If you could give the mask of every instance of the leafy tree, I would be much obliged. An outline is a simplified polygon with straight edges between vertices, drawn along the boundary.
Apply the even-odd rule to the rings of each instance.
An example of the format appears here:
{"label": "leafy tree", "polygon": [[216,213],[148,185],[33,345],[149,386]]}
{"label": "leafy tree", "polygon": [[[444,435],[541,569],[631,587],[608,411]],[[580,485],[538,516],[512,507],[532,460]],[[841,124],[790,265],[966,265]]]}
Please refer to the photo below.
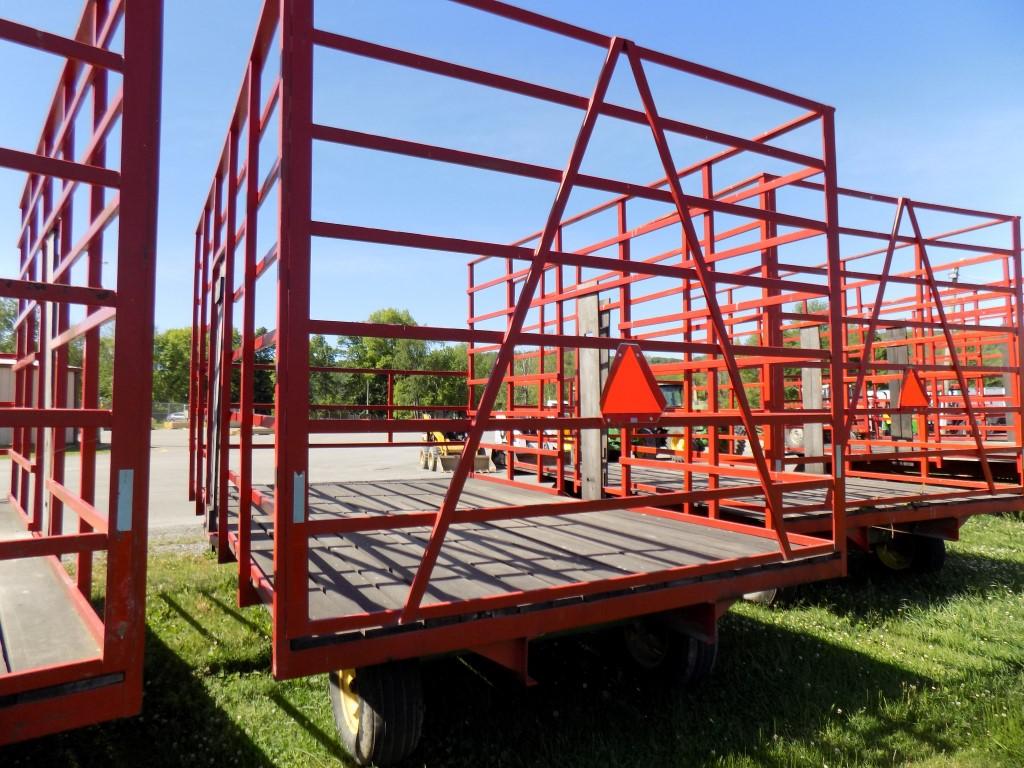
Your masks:
{"label": "leafy tree", "polygon": [[153,364],[153,401],[158,402],[169,402],[182,403],[187,401],[189,392],[192,333],[190,328],[174,328],[154,335]]}
{"label": "leafy tree", "polygon": [[[348,336],[341,339],[341,356],[346,367],[381,369],[420,369],[425,366],[428,353],[428,343],[419,340],[396,338],[374,338],[359,336]],[[387,380],[385,376],[375,375],[352,375],[344,378],[338,385],[343,402],[381,404],[387,401]],[[408,311],[385,307],[370,314],[367,322],[371,323],[407,326],[417,326],[416,322]]]}
{"label": "leafy tree", "polygon": [[113,395],[113,374],[114,362],[115,330],[113,324],[107,324],[100,330],[99,353],[99,377],[98,390],[101,403],[108,403],[112,401]]}
{"label": "leafy tree", "polygon": [[[311,371],[309,380],[310,396],[310,402],[320,404],[333,404],[342,402],[342,382],[339,378],[339,374],[323,371]],[[322,335],[315,335],[310,338],[309,347],[309,362],[311,367],[338,367],[339,351]],[[328,411],[323,411],[313,416],[328,417],[332,414]]]}
{"label": "leafy tree", "polygon": [[[101,327],[99,334],[99,359],[98,392],[101,404],[107,404],[111,402],[113,393],[112,387],[115,335],[115,329],[113,323]],[[68,343],[68,365],[74,367],[83,367],[84,361],[85,337],[79,337]]]}
{"label": "leafy tree", "polygon": [[[379,368],[416,368],[423,364],[427,351],[427,343],[421,340],[393,338],[376,338],[357,336],[342,337],[341,343],[346,364],[352,367]],[[389,308],[373,311],[367,320],[368,323],[416,327],[416,322],[408,311]]]}
{"label": "leafy tree", "polygon": [[0,301],[0,352],[8,353],[12,353],[16,351],[15,345],[16,341],[14,325],[18,313],[17,309],[18,305],[16,300],[3,297]]}
{"label": "leafy tree", "polygon": [[[395,402],[402,405],[464,405],[467,399],[467,385],[465,376],[418,376],[398,377],[395,388]],[[465,344],[435,346],[427,352],[422,365],[422,370],[441,371],[465,371],[467,364],[467,353]]]}
{"label": "leafy tree", "polygon": [[[275,373],[272,369],[257,368],[254,372],[254,397],[253,402],[257,405],[254,409],[256,413],[265,414],[271,414],[271,407],[260,407],[260,405],[269,406],[274,403],[275,387]],[[264,347],[254,352],[254,364],[259,365],[272,365],[275,360],[275,347]],[[240,402],[240,392],[241,372],[240,367],[235,367],[232,372],[232,402]],[[233,347],[236,349],[241,347],[241,336],[238,329],[233,329]],[[265,327],[259,327],[254,330],[255,337],[262,336],[268,332]]]}

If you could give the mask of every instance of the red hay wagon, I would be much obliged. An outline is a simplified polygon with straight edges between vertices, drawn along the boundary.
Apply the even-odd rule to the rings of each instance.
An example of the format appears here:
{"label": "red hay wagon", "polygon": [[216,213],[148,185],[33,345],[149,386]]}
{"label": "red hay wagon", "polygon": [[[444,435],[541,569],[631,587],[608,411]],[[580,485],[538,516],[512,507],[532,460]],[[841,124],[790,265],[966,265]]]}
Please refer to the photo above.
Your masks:
{"label": "red hay wagon", "polygon": [[[833,308],[842,311],[844,377],[842,387],[834,387],[832,370],[795,369],[783,361],[751,370],[742,383],[745,395],[791,412],[824,406],[841,392],[846,416],[842,431],[847,536],[858,548],[873,552],[890,568],[936,570],[944,561],[944,541],[957,538],[960,527],[972,516],[1023,510],[1020,373],[1022,313],[1020,217],[935,204],[839,188],[842,279],[829,304],[809,297],[767,307],[755,318],[751,312],[758,299],[730,285],[718,291],[734,344],[749,345],[782,338],[787,347],[834,348],[828,324]],[[621,456],[596,464],[605,494],[664,493],[704,484],[711,466],[749,467],[756,462],[749,447],[759,443],[772,465],[815,473],[828,469],[835,432],[819,423],[791,424],[787,427],[737,433],[712,426],[701,432],[660,428],[622,439]],[[644,338],[699,332],[708,322],[706,311],[627,319],[652,301],[636,282],[611,274],[589,290],[602,293],[598,334],[641,328]],[[489,447],[502,453],[510,481],[534,480],[579,490],[588,477],[579,455],[517,435],[515,440]],[[732,404],[739,394],[730,382],[715,378],[709,363],[684,361],[654,364],[663,385],[679,387],[677,412],[691,414]],[[833,531],[833,498],[819,488],[782,496],[788,530],[817,535]],[[828,272],[827,263],[801,265],[798,261],[814,231],[794,229],[771,243],[770,276],[788,281]],[[763,174],[729,190],[733,194],[755,194],[766,184],[773,189],[757,199],[766,212],[805,193],[821,194],[826,187],[816,181]],[[701,513],[750,523],[766,519],[766,499],[734,497],[702,506]],[[616,236],[625,243],[663,223],[656,219],[627,229],[623,219]],[[539,387],[549,378],[535,354],[531,373],[519,377],[518,384]],[[730,245],[736,231],[717,236],[714,252],[737,253],[750,247]],[[596,207],[587,217],[627,202],[626,197]],[[578,369],[569,383],[572,393],[583,389]],[[512,284],[518,276],[506,270],[505,280]]]}
{"label": "red hay wagon", "polygon": [[[694,480],[678,490],[642,494],[628,483],[616,498],[571,498],[515,474],[513,458],[504,477],[478,470],[479,452],[501,445],[494,434],[532,436],[534,455],[561,457],[544,444],[568,436],[591,455],[609,424],[629,433],[633,421],[601,413],[593,391],[600,365],[628,339],[646,355],[671,354],[688,371],[712,371],[735,390],[730,403],[699,413],[668,409],[657,423],[692,435],[708,427],[733,436],[813,423],[842,436],[843,400],[805,409],[747,398],[741,381],[751,366],[806,368],[840,378],[843,361],[825,349],[791,349],[777,333],[751,345],[738,345],[721,287],[753,293],[747,324],[774,319],[786,303],[830,297],[840,284],[832,108],[804,98],[498,2],[466,0],[443,11],[470,15],[500,42],[502,29],[554,47],[584,75],[576,91],[463,61],[389,45],[383,23],[359,38],[336,28],[323,4],[266,1],[222,154],[196,233],[191,492],[224,560],[237,562],[239,603],[270,606],[274,674],[279,680],[329,671],[339,733],[358,761],[391,762],[414,749],[423,721],[417,658],[473,651],[528,678],[527,644],[546,635],[619,622],[661,659],[680,658],[684,681],[709,674],[715,658],[717,618],[742,594],[843,574],[845,562],[844,484],[840,472],[796,473],[773,461],[755,439],[749,464],[729,464],[715,441],[710,464],[689,456],[683,466]],[[467,344],[471,362],[467,413],[434,418],[385,407],[387,419],[345,418],[311,401],[310,338],[316,335]],[[458,145],[465,132],[443,137],[448,120],[427,138],[373,126],[377,111],[360,112],[354,93],[316,86],[339,69],[355,84],[373,66],[387,73],[372,95],[399,100],[434,85],[448,100],[416,102],[480,106],[490,124],[561,133],[557,160],[548,165]],[[365,252],[377,263],[396,264],[388,281],[418,280],[415,267],[472,256],[467,326],[372,324],[345,316],[342,295],[360,280],[358,266],[338,277],[323,262]],[[434,431],[467,435],[451,476],[426,475],[415,468],[396,480],[344,479],[322,452],[372,433],[406,434]],[[772,117],[755,136],[688,122],[676,99],[656,97],[668,77],[723,94]],[[781,511],[782,495],[813,491],[827,495],[832,529],[810,536],[790,530]],[[596,194],[616,194],[611,227],[591,249],[570,244],[581,201]],[[451,169],[508,183],[514,190],[467,218],[477,188],[440,182]],[[598,171],[594,153],[648,152],[661,179],[635,180],[619,170]],[[693,513],[698,506],[747,497],[767,499],[768,514],[756,522]],[[760,203],[780,186],[807,178],[824,186],[799,210],[770,209]],[[772,254],[794,226],[809,240],[800,275],[784,277]],[[455,192],[463,202],[443,207],[464,226],[410,225],[414,207]],[[635,295],[620,305],[612,333],[599,334],[596,284]],[[349,187],[382,213],[372,221],[349,220],[339,197]],[[515,242],[507,200],[536,213],[537,235]],[[403,194],[413,181],[401,164],[430,163],[437,182],[422,194]],[[684,333],[648,331],[665,301],[675,304],[665,323],[686,323]],[[255,375],[273,372],[274,403],[254,403]],[[648,238],[624,230],[628,220],[660,211]],[[739,189],[751,168],[780,170],[780,178]],[[535,382],[542,391],[538,402],[517,406],[516,393]],[[576,361],[591,370],[576,394],[569,383]],[[529,103],[561,117],[532,119],[515,105]],[[359,159],[341,174],[329,158],[340,151]],[[650,314],[635,310],[642,286],[650,286]],[[838,302],[821,322],[830,329],[843,322]],[[824,449],[829,467],[844,445],[836,439]],[[594,137],[607,125],[623,134],[613,142]],[[528,354],[541,362],[534,372],[523,369]],[[368,170],[374,161],[391,163],[385,173]],[[730,234],[739,238],[722,253],[719,243]],[[257,321],[276,325],[257,335]]]}
{"label": "red hay wagon", "polygon": [[[65,61],[37,146],[30,151],[0,148],[0,167],[28,175],[20,206],[18,274],[0,281],[0,296],[17,301],[13,399],[0,407],[0,427],[12,429],[9,496],[0,513],[0,745],[136,713],[141,708],[146,559],[151,371],[143,362],[152,358],[162,13],[160,0],[88,0],[72,38],[0,19],[0,39]],[[112,401],[101,402],[99,387],[101,358],[113,347]],[[95,554],[104,553],[101,572],[94,572]],[[80,382],[80,392],[69,392],[69,382]],[[80,376],[68,375],[79,364]]]}

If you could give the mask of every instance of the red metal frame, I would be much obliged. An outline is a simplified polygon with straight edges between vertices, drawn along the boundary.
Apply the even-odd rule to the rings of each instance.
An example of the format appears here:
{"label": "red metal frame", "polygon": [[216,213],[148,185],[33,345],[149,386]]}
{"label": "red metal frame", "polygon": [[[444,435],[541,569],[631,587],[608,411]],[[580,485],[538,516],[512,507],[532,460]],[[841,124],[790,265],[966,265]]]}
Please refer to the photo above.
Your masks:
{"label": "red metal frame", "polygon": [[[841,227],[852,253],[843,256],[844,276],[847,380],[849,404],[847,473],[853,478],[906,481],[949,488],[941,496],[905,494],[889,496],[881,492],[860,507],[875,508],[896,505],[896,509],[851,514],[850,525],[858,529],[877,523],[906,527],[932,523],[937,516],[948,519],[950,535],[971,515],[1024,509],[1024,488],[1021,484],[1022,431],[1020,386],[1021,342],[1024,319],[1022,308],[1020,217],[843,190],[842,201],[870,201],[876,217],[891,216],[892,226],[888,235],[871,229]],[[930,402],[928,407],[897,407],[879,402],[878,392],[901,380],[910,371],[923,383]],[[892,419],[912,418],[911,434],[896,435],[871,420],[881,409]],[[993,379],[1002,380],[1003,393],[987,392]],[[878,339],[881,329],[906,339]],[[890,357],[889,350],[902,350],[906,363]],[[1002,483],[995,477],[996,462],[1004,467]],[[931,231],[926,237],[920,220],[926,216]],[[884,254],[880,271],[875,272],[879,255]],[[873,242],[886,245],[862,250]]]}
{"label": "red metal frame", "polygon": [[[47,558],[67,589],[67,597],[91,630],[101,651],[96,658],[0,675],[0,745],[138,712],[141,706],[146,560],[151,371],[143,362],[152,356],[162,23],[160,0],[87,0],[72,39],[0,19],[0,39],[67,59],[35,150],[0,149],[0,167],[29,174],[21,203],[20,270],[17,278],[0,281],[0,295],[18,300],[14,402],[0,407],[0,425],[13,427],[10,505],[18,512],[30,537],[0,542],[0,559]],[[99,402],[100,327],[118,320],[113,369],[113,405]],[[99,429],[110,430],[109,505],[98,505],[97,447]],[[79,344],[83,368],[81,407],[51,407],[68,401],[69,346]],[[65,431],[69,427],[80,431],[80,487],[65,486]],[[99,586],[93,576],[93,555],[106,551],[106,574]],[[90,603],[97,585],[102,589],[103,607],[98,613]],[[84,217],[74,192],[88,188]],[[104,236],[116,235],[116,250],[104,249]],[[117,264],[116,275],[104,274],[103,260]],[[67,533],[68,512],[78,518],[73,532]],[[61,562],[75,564],[70,577]],[[119,128],[119,142],[110,140]]]}
{"label": "red metal frame", "polygon": [[[871,528],[882,526],[953,537],[968,516],[1024,509],[1024,488],[1021,484],[1021,262],[1020,217],[923,202],[840,188],[838,197],[847,212],[837,231],[843,236],[841,284],[828,308],[808,309],[807,298],[785,306],[774,298],[736,303],[730,289],[723,291],[729,329],[749,320],[752,309],[763,315],[756,334],[762,345],[794,336],[801,328],[820,328],[823,348],[834,346],[829,322],[837,309],[842,316],[845,420],[840,435],[846,444],[842,472],[847,479],[873,482],[848,496],[846,528],[852,541],[868,546]],[[634,446],[624,437],[621,482],[607,488],[608,493],[655,492],[680,488],[680,481],[667,474],[692,465],[692,432],[687,431],[685,452]],[[729,188],[729,193],[756,196],[763,210],[777,211],[777,197],[809,192],[821,194],[826,187],[812,179],[763,174]],[[800,409],[803,388],[799,371],[770,363],[747,389],[756,388],[763,403],[777,403],[790,414]],[[804,241],[810,233],[798,230],[783,236],[762,230],[776,253],[764,261],[781,280],[828,273],[828,264],[794,263],[779,247]],[[831,530],[835,499],[825,497],[824,503],[786,506],[790,529],[809,534]],[[762,435],[772,460],[788,466],[833,461],[833,450],[819,457],[791,452],[777,426]],[[663,326],[663,333],[683,333],[707,320],[707,313],[690,311],[638,323],[621,322],[621,327]],[[922,379],[931,399],[928,407],[898,406],[894,388],[906,374]],[[560,482],[563,471],[576,483],[578,468],[563,468],[564,452],[539,450],[526,445],[513,452],[551,457],[545,472]],[[732,513],[765,513],[765,504],[730,497],[717,504]],[[706,387],[694,386],[687,366],[655,365],[660,376],[682,375],[686,389],[706,396]],[[749,462],[749,458],[722,454],[712,429],[706,463]],[[621,288],[616,307],[626,319],[646,297],[632,298]],[[834,391],[835,369],[822,369],[826,402]],[[661,476],[630,477],[630,466],[661,470]],[[631,237],[620,214],[619,238]],[[897,436],[891,423],[910,419]],[[660,223],[656,219],[630,231],[641,232]],[[921,217],[927,217],[932,234],[924,235]],[[731,331],[736,343],[749,331]],[[731,384],[726,395],[730,401],[738,394]],[[902,483],[898,490],[877,481]],[[530,462],[540,478],[539,460]],[[487,282],[470,290],[490,288]]]}
{"label": "red metal frame", "polygon": [[[539,435],[604,426],[603,420],[539,408],[495,410],[500,391],[531,378],[505,375],[522,345],[555,351],[559,368],[540,377],[571,391],[564,365],[580,346],[613,350],[624,337],[649,352],[669,351],[726,373],[736,386],[735,406],[710,415],[668,414],[663,425],[734,427],[816,420],[835,428],[843,422],[842,403],[794,415],[752,407],[743,393],[741,369],[753,363],[841,367],[826,352],[790,350],[777,343],[741,349],[731,342],[717,295],[721,282],[786,295],[828,296],[838,264],[833,109],[769,87],[497,2],[461,0],[461,4],[565,41],[581,42],[606,51],[605,62],[588,97],[314,28],[312,0],[266,0],[218,169],[197,228],[193,366],[191,490],[200,514],[208,514],[223,558],[238,560],[240,603],[269,602],[273,618],[273,669],[278,678],[492,644],[675,607],[728,601],[747,591],[841,574],[846,562],[842,478],[826,475],[810,478],[772,468],[758,445],[753,470],[712,468],[754,481],[740,488],[709,487],[655,495],[455,511],[485,431],[503,428]],[[771,553],[471,600],[423,603],[423,596],[448,528],[454,523],[579,513],[613,508],[771,539],[778,547]],[[562,169],[317,124],[312,113],[314,49],[334,51],[580,110],[584,116],[568,160]],[[508,244],[312,220],[313,142],[419,158],[558,184],[544,228],[536,237]],[[312,238],[467,254],[506,263],[508,274],[497,281],[508,294],[503,332],[480,328],[471,287],[469,328],[405,326],[311,318],[310,266]],[[469,343],[471,395],[468,418],[311,419],[309,338],[317,334]],[[441,508],[392,515],[310,520],[308,513],[310,435],[414,432],[434,430],[467,432],[465,445]],[[425,525],[433,529],[403,609],[311,619],[307,586],[309,537]],[[678,282],[689,300],[707,302],[710,322],[703,332],[677,341],[628,332],[616,339],[585,337],[566,328],[567,306],[587,271],[613,272],[622,285],[653,277]],[[569,193],[575,188],[597,189],[673,206],[669,217],[684,245],[672,258],[630,259],[629,238],[617,237],[618,259],[561,247]],[[751,139],[700,127],[658,113],[645,70],[655,65],[804,112],[790,122]],[[831,274],[794,281],[726,266],[693,221],[711,222],[715,216],[747,218],[758,228],[794,225],[812,230]],[[796,167],[796,178],[820,176],[826,186],[818,219],[745,205],[746,196],[709,192],[711,168],[735,158],[759,157]],[[598,115],[647,127],[666,177],[648,186],[582,173],[579,169]],[[827,487],[836,504],[835,535],[815,539],[786,531],[778,505],[780,483],[788,488]],[[751,525],[657,509],[664,504],[683,509],[728,495],[766,495],[776,513],[764,524]],[[696,168],[706,181],[700,194],[683,192],[666,135],[697,137],[729,147]],[[253,427],[273,425],[275,458],[273,503],[253,485]],[[257,413],[252,397],[256,350],[273,345],[276,389],[272,415]],[[252,505],[273,515],[273,574],[262,571],[251,557]],[[256,284],[276,266],[276,329],[256,337]],[[619,62],[637,86],[644,109],[629,109],[605,100],[613,70]],[[270,225],[274,243],[262,258],[257,250],[259,210],[275,189],[279,218]],[[782,148],[773,141],[805,126],[818,131],[815,155]],[[260,157],[260,141],[276,118],[280,141],[274,158]],[[497,358],[491,375],[477,379],[473,363],[489,350]],[[241,400],[232,406],[229,370],[237,359],[241,368]],[[553,304],[556,320],[528,321],[538,304]],[[745,249],[760,262],[771,241]],[[457,632],[434,620],[462,616]],[[231,450],[238,450],[239,474],[228,471]],[[560,283],[564,270],[576,270],[576,285]],[[242,303],[239,342],[235,344],[236,303]],[[263,77],[280,59],[280,74],[267,84]],[[230,442],[230,423],[241,426],[237,446]],[[548,275],[555,275],[558,296],[549,295]],[[507,611],[525,603],[537,608],[525,613]],[[694,579],[686,586],[666,586],[680,579]],[[601,597],[578,604],[566,598]],[[516,260],[527,268],[513,273]]]}
{"label": "red metal frame", "polygon": [[[826,350],[799,350],[785,334],[800,326],[783,323],[784,306],[839,293],[830,278],[838,270],[807,248],[826,240],[829,254],[835,241],[826,222],[786,213],[773,203],[780,189],[804,184],[818,194],[802,208],[834,214],[832,173],[813,161],[779,178],[762,174],[717,188],[712,184],[716,167],[734,155],[728,151],[678,172],[678,179],[699,178],[703,195],[691,206],[705,219],[702,246],[717,271],[712,303],[702,301],[705,293],[689,273],[679,285],[659,282],[694,245],[658,252],[643,262],[663,268],[635,275],[611,262],[606,270],[584,276],[580,266],[568,280],[559,266],[551,269],[555,289],[534,299],[538,322],[525,329],[540,338],[550,333],[555,347],[570,323],[581,333],[574,303],[583,296],[603,295],[602,310],[618,320],[609,331],[642,345],[648,355],[685,351],[679,362],[656,362],[651,366],[662,381],[682,383],[683,400],[660,420],[661,430],[622,429],[620,477],[604,486],[608,495],[655,494],[706,487],[718,490],[723,479],[757,479],[758,486],[737,487],[735,496],[688,500],[682,509],[691,514],[699,501],[715,519],[726,504],[770,511],[767,520],[773,530],[785,528],[771,520],[772,503],[791,490],[789,483],[825,489],[824,511],[843,509],[841,473],[811,486],[808,476],[782,470],[797,461],[787,456],[783,429],[817,422],[833,433],[837,411],[846,401],[816,410],[784,398],[785,373],[819,367],[828,381],[841,363]],[[564,360],[578,357],[580,350],[559,348],[556,360],[541,342],[537,350],[516,355],[522,369],[506,377],[506,406],[499,416],[580,416],[579,373],[569,371]],[[506,456],[506,482],[529,486],[553,477],[555,488],[581,488],[579,456],[568,456],[580,434],[567,430],[530,433],[509,427],[502,441],[483,445]],[[510,316],[510,301],[525,278],[525,271],[515,269],[510,260],[484,256],[469,262],[469,324]],[[643,246],[643,237],[677,223],[678,216],[662,216],[637,226],[628,225],[627,209],[642,198],[626,193],[565,220],[561,234],[614,211],[616,227],[610,235],[576,251],[585,256],[614,245],[622,263]],[[685,450],[656,450],[642,443],[665,438],[673,428],[685,441]],[[475,385],[473,358],[497,349],[490,344],[470,347],[470,385]],[[827,337],[832,321],[843,316],[837,301],[821,319]],[[813,529],[841,538],[843,521],[831,514],[828,529]],[[716,211],[730,213],[734,225],[720,231],[715,227]],[[833,452],[845,448],[842,441],[819,458],[831,471]],[[668,480],[653,481],[638,469],[668,472]],[[730,368],[755,374],[739,386]],[[784,127],[790,131],[812,122],[813,113]],[[694,447],[701,434],[710,447],[703,456]],[[727,339],[721,359],[716,353],[715,339]],[[599,344],[612,350],[620,341],[610,337]],[[517,403],[517,390],[526,390],[526,406]],[[757,430],[744,420],[744,405],[750,413]],[[481,275],[484,267],[497,261],[500,268]],[[750,445],[750,456],[734,448],[741,443]],[[780,270],[780,252],[792,261]],[[545,390],[554,387],[554,401],[546,401]],[[829,136],[829,121],[822,119],[823,136]],[[778,225],[788,225],[792,231],[779,235]],[[760,402],[756,409],[748,404],[754,394]],[[825,286],[813,284],[824,277],[830,280]],[[782,129],[765,134],[774,137],[786,132]],[[686,346],[665,340],[682,338]]]}
{"label": "red metal frame", "polygon": [[[843,310],[847,452],[844,473],[850,481],[871,481],[871,491],[849,496],[847,526],[851,540],[865,547],[871,543],[872,528],[884,527],[952,538],[971,515],[1024,510],[1024,488],[1021,484],[1022,433],[1020,381],[1022,323],[1020,217],[936,204],[840,188],[840,203],[849,210],[838,230],[843,237]],[[928,407],[900,406],[893,389],[909,374],[922,382],[930,400]],[[781,314],[790,329],[820,324],[821,315],[806,308]],[[821,518],[795,522],[793,529],[812,533],[825,525]],[[993,392],[992,379],[1002,380],[1002,392]],[[817,189],[811,181],[798,181],[797,187]],[[927,217],[930,234],[924,235],[921,218]],[[883,483],[902,483],[896,491]],[[799,391],[799,381],[787,384]],[[832,391],[830,376],[824,384]]]}

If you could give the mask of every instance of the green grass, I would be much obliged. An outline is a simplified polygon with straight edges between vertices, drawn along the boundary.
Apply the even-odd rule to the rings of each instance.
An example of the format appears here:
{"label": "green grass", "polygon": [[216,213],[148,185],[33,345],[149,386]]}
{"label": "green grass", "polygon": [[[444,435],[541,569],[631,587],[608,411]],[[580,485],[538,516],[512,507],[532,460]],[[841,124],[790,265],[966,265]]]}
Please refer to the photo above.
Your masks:
{"label": "green grass", "polygon": [[[779,609],[740,604],[722,621],[719,665],[711,681],[689,693],[640,676],[622,661],[616,639],[608,633],[535,644],[531,671],[542,685],[522,690],[509,675],[485,662],[444,659],[424,665],[428,709],[422,745],[408,765],[503,766],[874,766],[911,765],[923,768],[1024,766],[1024,520],[1008,517],[971,521],[940,574],[917,577],[882,575],[861,560],[847,581],[802,587]],[[150,573],[145,711],[142,717],[12,747],[0,753],[3,766],[335,765],[344,760],[335,738],[324,676],[278,684],[269,677],[269,620],[263,609],[236,610],[231,567],[216,565],[209,554],[181,551],[154,555]]]}

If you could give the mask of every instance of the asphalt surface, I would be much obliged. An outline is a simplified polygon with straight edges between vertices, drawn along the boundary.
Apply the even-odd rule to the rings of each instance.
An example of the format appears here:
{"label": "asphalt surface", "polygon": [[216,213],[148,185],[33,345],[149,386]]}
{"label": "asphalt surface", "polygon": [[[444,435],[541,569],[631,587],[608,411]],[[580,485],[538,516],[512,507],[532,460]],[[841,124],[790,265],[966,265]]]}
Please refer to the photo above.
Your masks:
{"label": "asphalt surface", "polygon": [[[149,523],[151,533],[202,532],[201,519],[194,516],[194,504],[188,500],[189,451],[187,429],[156,429],[151,432]],[[419,447],[367,448],[340,448],[310,449],[309,479],[311,483],[356,480],[391,480],[421,477],[427,472],[418,467]],[[107,510],[110,451],[101,451],[97,457],[97,509]],[[273,483],[274,452],[271,448],[254,450],[254,482]],[[313,435],[314,442],[383,442],[387,436],[382,434],[361,435]],[[78,490],[80,473],[77,454],[68,454],[65,483],[72,490]],[[10,471],[0,471],[0,498],[7,498],[10,478]],[[254,442],[266,445],[272,443],[272,435],[257,435]],[[75,515],[67,515],[66,531],[71,531]],[[232,466],[237,469],[237,451],[233,451]]]}

